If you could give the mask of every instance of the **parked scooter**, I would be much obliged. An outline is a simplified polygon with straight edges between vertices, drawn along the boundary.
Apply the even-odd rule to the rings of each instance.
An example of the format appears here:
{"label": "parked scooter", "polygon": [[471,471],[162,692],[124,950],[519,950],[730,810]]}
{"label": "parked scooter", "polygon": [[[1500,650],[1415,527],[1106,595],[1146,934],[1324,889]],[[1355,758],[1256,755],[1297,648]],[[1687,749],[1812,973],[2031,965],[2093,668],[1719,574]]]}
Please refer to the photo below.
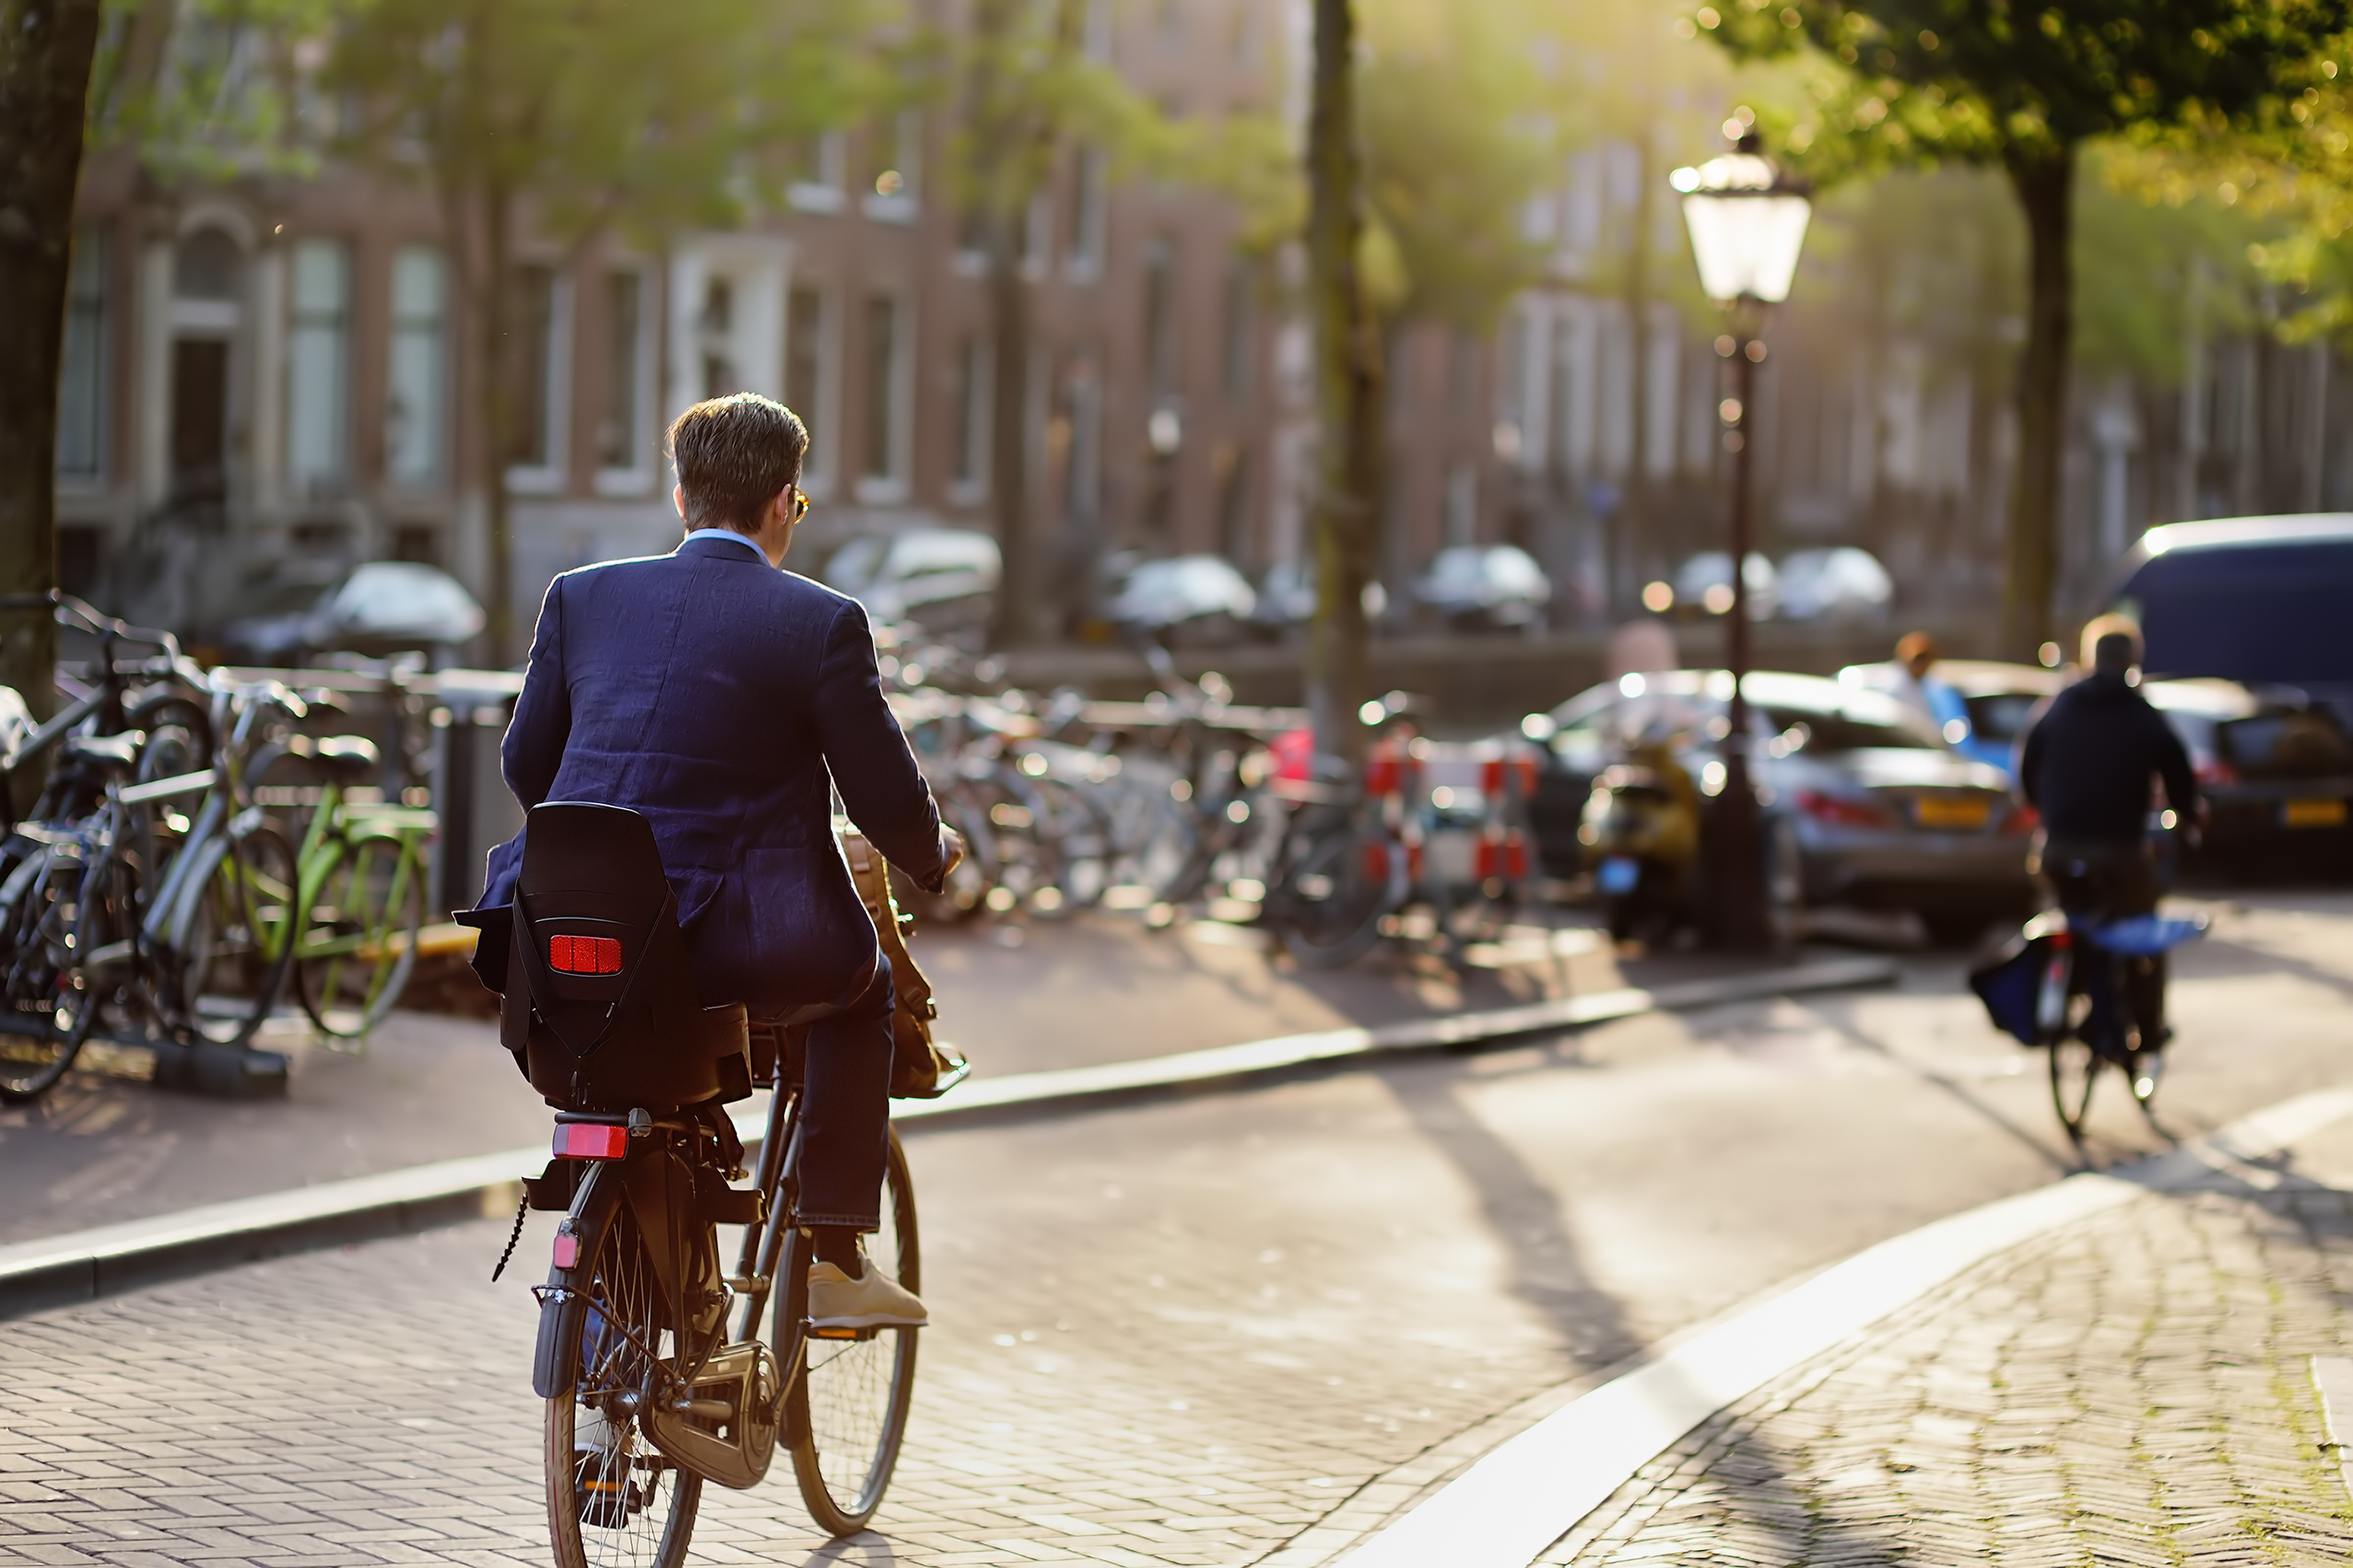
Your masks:
{"label": "parked scooter", "polygon": [[1625,760],[1609,765],[1596,778],[1577,834],[1595,869],[1595,880],[1613,940],[1658,944],[1692,918],[1700,837],[1700,800],[1694,783],[1666,741],[1645,741],[1631,746]]}

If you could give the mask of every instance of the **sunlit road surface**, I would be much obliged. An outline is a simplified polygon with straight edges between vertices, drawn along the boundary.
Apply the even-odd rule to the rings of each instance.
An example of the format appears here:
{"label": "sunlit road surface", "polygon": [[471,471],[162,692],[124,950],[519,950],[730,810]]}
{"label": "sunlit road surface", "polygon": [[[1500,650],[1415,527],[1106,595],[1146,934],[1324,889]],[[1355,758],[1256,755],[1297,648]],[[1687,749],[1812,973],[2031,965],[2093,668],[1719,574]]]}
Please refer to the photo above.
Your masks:
{"label": "sunlit road surface", "polygon": [[[1883,1237],[2077,1168],[2051,1112],[2040,1063],[1991,1032],[1950,961],[1921,961],[1902,990],[1642,1017],[1557,1042],[1020,1125],[924,1131],[912,1138],[935,1326],[926,1335],[913,1436],[878,1532],[815,1560],[930,1563],[1227,1563],[1311,1559],[1314,1530],[1352,1490],[1490,1415]],[[527,1358],[534,1310],[523,1281],[486,1282],[504,1226],[491,1223],[206,1278],[0,1329],[0,1561],[544,1562]],[[2353,900],[2277,897],[2223,910],[2214,937],[2181,957],[2164,1115],[2185,1134],[2352,1074]],[[807,1563],[821,1547],[781,1473],[750,1494],[708,1493],[696,1561]],[[2089,1152],[2104,1163],[2159,1142],[2112,1086]],[[550,1221],[535,1215],[521,1256],[543,1259]]]}

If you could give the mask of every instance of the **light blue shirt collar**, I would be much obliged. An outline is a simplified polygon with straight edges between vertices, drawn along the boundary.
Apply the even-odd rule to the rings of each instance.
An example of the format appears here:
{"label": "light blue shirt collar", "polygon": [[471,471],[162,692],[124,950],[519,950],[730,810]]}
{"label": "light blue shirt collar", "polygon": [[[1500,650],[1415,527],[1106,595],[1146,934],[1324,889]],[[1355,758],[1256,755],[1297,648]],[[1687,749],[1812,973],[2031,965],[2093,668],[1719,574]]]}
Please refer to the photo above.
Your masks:
{"label": "light blue shirt collar", "polygon": [[754,541],[737,531],[723,528],[702,528],[690,531],[681,543],[708,539],[714,539],[731,541],[743,545],[753,552],[764,564],[768,563],[765,553]]}

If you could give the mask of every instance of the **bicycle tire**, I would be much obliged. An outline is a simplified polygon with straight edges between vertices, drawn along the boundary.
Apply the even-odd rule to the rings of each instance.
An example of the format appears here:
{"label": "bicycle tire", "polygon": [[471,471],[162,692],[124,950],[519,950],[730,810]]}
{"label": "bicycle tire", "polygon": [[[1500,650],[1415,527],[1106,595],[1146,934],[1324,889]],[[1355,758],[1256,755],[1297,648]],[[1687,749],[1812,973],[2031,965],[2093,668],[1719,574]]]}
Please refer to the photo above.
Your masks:
{"label": "bicycle tire", "polygon": [[2091,1044],[2071,1034],[2052,1041],[2047,1047],[2049,1074],[2054,1108],[2072,1141],[2081,1142],[2092,1097],[2104,1060]]}
{"label": "bicycle tire", "polygon": [[[838,1539],[864,1530],[880,1506],[900,1456],[911,1405],[920,1331],[902,1328],[865,1331],[850,1340],[813,1340],[807,1329],[807,1272],[813,1259],[810,1240],[796,1229],[788,1255],[786,1289],[778,1293],[775,1343],[790,1346],[785,1435],[805,1505],[818,1526]],[[902,1144],[894,1128],[889,1133],[881,1229],[868,1239],[868,1259],[913,1292],[921,1289],[921,1257],[913,1191]]]}
{"label": "bicycle tire", "polygon": [[333,1039],[364,1038],[396,1004],[417,961],[417,936],[424,922],[425,874],[421,858],[411,840],[385,836],[340,843],[335,861],[306,902],[293,954],[300,1002],[316,1029]]}
{"label": "bicycle tire", "polygon": [[[44,848],[37,869],[28,872],[8,925],[15,941],[5,982],[9,1022],[17,1026],[0,1033],[0,1104],[26,1104],[41,1098],[70,1069],[92,1027],[98,1000],[71,956],[86,933],[79,904],[82,865],[59,862],[53,849]],[[60,879],[69,876],[76,883],[70,902]],[[99,927],[92,921],[86,932],[93,935]]]}
{"label": "bicycle tire", "polygon": [[[625,1205],[619,1205],[591,1244],[590,1310],[569,1315],[557,1354],[572,1373],[573,1389],[545,1401],[542,1465],[555,1568],[682,1568],[691,1542],[703,1485],[701,1478],[670,1462],[625,1411],[617,1421],[605,1399],[643,1379],[645,1357],[621,1334],[592,1331],[588,1320],[609,1318],[660,1356],[670,1331],[664,1314],[664,1295]],[[602,1439],[580,1449],[584,1407],[595,1415],[591,1431]],[[656,1507],[666,1489],[667,1508]]]}
{"label": "bicycle tire", "polygon": [[1402,848],[1385,837],[1367,834],[1350,824],[1324,832],[1309,844],[1291,868],[1282,887],[1276,917],[1283,946],[1303,967],[1337,968],[1365,954],[1379,941],[1381,919],[1397,910],[1406,892]]}
{"label": "bicycle tire", "polygon": [[202,889],[193,890],[194,905],[179,946],[179,973],[173,998],[179,1024],[191,1035],[211,1045],[230,1047],[244,1047],[268,1019],[283,992],[293,952],[292,916],[298,902],[294,853],[277,831],[261,826],[232,838]]}

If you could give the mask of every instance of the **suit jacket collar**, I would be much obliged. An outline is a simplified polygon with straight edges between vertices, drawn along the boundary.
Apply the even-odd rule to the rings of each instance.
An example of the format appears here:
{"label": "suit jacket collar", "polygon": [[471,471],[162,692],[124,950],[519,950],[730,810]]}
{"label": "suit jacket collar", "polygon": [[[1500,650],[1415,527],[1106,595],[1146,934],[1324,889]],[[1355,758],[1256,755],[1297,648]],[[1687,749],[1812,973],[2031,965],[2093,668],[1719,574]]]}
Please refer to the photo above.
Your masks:
{"label": "suit jacket collar", "polygon": [[738,535],[743,540],[740,546],[732,540],[709,538],[683,540],[672,552],[672,555],[698,559],[738,560],[749,564],[768,565],[766,558],[754,542],[747,537]]}

